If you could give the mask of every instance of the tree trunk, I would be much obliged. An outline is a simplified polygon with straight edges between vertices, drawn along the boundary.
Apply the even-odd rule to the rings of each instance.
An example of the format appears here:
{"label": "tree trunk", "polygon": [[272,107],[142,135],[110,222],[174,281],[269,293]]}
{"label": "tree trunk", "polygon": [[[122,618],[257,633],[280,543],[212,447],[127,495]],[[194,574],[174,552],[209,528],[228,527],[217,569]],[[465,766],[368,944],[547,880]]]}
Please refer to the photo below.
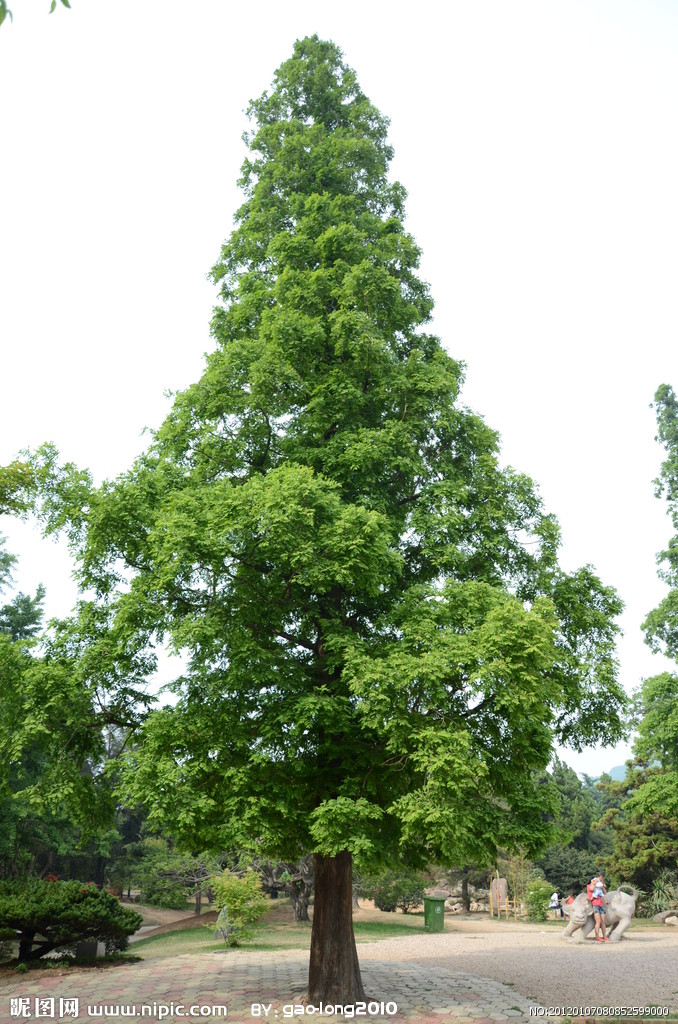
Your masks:
{"label": "tree trunk", "polygon": [[202,891],[200,883],[198,883],[196,889],[194,896],[195,896],[195,915],[201,915]]}
{"label": "tree trunk", "polygon": [[290,898],[294,913],[295,921],[299,922],[304,921],[309,921],[308,909],[311,893],[311,889],[303,885],[295,889],[290,891]]}
{"label": "tree trunk", "polygon": [[470,899],[468,877],[467,871],[462,876],[462,891],[461,900],[466,913],[470,913]]}
{"label": "tree trunk", "polygon": [[35,936],[35,930],[27,930],[22,932],[19,937],[18,961],[23,962],[30,960]]}
{"label": "tree trunk", "polygon": [[98,889],[102,890],[105,882],[105,875],[106,857],[99,855],[96,860],[95,873],[95,883]]}
{"label": "tree trunk", "polygon": [[316,1006],[320,1003],[351,1004],[365,999],[353,931],[352,912],[352,855],[345,851],[334,857],[314,855],[315,898],[311,940],[307,1002]]}

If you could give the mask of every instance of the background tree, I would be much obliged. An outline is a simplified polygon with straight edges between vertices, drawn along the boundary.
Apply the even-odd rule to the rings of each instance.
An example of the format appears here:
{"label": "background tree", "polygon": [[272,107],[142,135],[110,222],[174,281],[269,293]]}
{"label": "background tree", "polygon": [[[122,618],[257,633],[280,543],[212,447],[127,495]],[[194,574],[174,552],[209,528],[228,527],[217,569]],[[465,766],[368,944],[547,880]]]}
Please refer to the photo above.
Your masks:
{"label": "background tree", "polygon": [[[549,838],[553,792],[536,778],[551,757],[554,738],[576,745],[619,736],[623,693],[616,681],[613,619],[622,605],[587,567],[567,576],[557,565],[558,529],[528,478],[499,467],[497,435],[458,402],[462,369],[425,329],[433,304],[417,273],[419,249],[403,227],[405,191],[388,180],[387,120],[368,101],[335,45],[312,37],[295,44],[294,56],[277,70],[272,91],[250,104],[249,157],[243,166],[244,203],[212,275],[223,297],[212,324],[216,347],[199,382],[180,395],[149,449],[127,474],[96,489],[72,467],[59,468],[49,448],[31,466],[47,530],[66,529],[79,556],[81,584],[97,594],[98,614],[122,648],[147,653],[155,634],[188,653],[188,669],[175,686],[178,703],[149,715],[125,767],[124,792],[187,848],[255,847],[257,854],[293,861],[313,850],[315,893],[308,1000],[353,1001],[364,996],[352,931],[351,880],[353,856],[366,868],[380,861],[488,862],[500,847],[536,849]],[[101,664],[108,664],[106,644],[94,642]]]}
{"label": "background tree", "polygon": [[[50,633],[42,633],[44,587],[39,586],[34,597],[21,593],[0,604],[0,877],[53,874],[104,883],[104,862],[116,838],[112,784],[103,771],[106,763],[117,753],[131,722],[127,684],[134,686],[133,665],[138,664],[137,656],[110,661],[115,645],[114,636],[91,628],[98,619],[83,606],[78,627],[66,622],[53,623]],[[11,584],[15,559],[0,545],[0,593]],[[97,656],[97,644],[107,646],[105,665]],[[113,679],[116,685],[114,699],[108,697]],[[144,680],[149,663],[143,662]]]}
{"label": "background tree", "polygon": [[615,882],[628,881],[644,892],[649,893],[656,878],[665,870],[675,870],[678,853],[678,811],[675,800],[675,783],[665,769],[658,765],[652,766],[636,758],[623,783],[610,780],[606,785],[606,791],[616,799],[616,805],[608,810],[602,820],[602,824],[610,829],[613,837],[613,849],[606,859],[607,866]]}
{"label": "background tree", "polygon": [[194,914],[200,915],[204,897],[211,898],[211,882],[214,874],[223,868],[218,859],[205,857],[195,854],[181,854],[171,849],[165,840],[158,839],[147,839],[142,844],[145,850],[155,854],[149,859],[144,858],[141,879],[141,900],[159,906],[164,906],[185,909],[188,899],[194,899]]}
{"label": "background tree", "polygon": [[31,504],[26,499],[26,495],[30,490],[32,482],[30,468],[27,463],[17,460],[5,467],[0,467],[0,514],[14,513],[23,511]]}
{"label": "background tree", "polygon": [[[5,758],[0,762],[0,877],[12,877],[27,874],[43,875],[55,868],[63,854],[71,853],[76,845],[75,830],[67,815],[56,808],[42,812],[33,806],[23,790],[44,773],[44,753],[38,742],[24,747],[20,759],[9,757],[9,747],[21,724],[19,715],[20,698],[25,678],[37,668],[35,645],[24,641],[33,640],[41,625],[44,589],[41,585],[33,598],[21,593],[0,606],[0,735],[4,737]],[[0,537],[0,595],[13,583],[12,573],[17,559],[4,548],[4,539]]]}
{"label": "background tree", "polygon": [[[658,554],[659,575],[669,588],[669,592],[656,609],[649,613],[643,626],[649,646],[655,651],[663,651],[668,658],[678,659],[678,400],[672,388],[662,384],[655,393],[655,404],[658,432],[657,439],[666,451],[666,457],[662,464],[659,477],[655,481],[655,495],[666,500],[667,509],[675,534],[670,540],[667,549]],[[666,742],[666,732],[664,729],[664,740],[662,747]],[[676,753],[674,741],[672,755]]]}
{"label": "background tree", "polygon": [[[622,804],[609,810],[604,820],[614,830],[614,851],[609,863],[615,873],[649,892],[657,878],[667,870],[674,870],[678,853],[678,675],[664,672],[643,682],[635,698],[635,720],[637,735],[634,744],[634,760],[630,763],[624,782],[609,784],[604,788]],[[678,659],[678,400],[670,385],[662,385],[656,390],[657,439],[664,448],[666,455],[655,483],[655,495],[666,500],[668,514],[675,532],[666,549],[658,554],[659,576],[669,587],[668,595],[648,615],[643,626],[649,647],[673,659]]]}
{"label": "background tree", "polygon": [[470,912],[472,898],[470,888],[476,889],[480,888],[489,889],[491,880],[491,870],[480,867],[476,864],[468,864],[448,869],[445,873],[445,879],[451,888],[461,887],[460,900],[466,913]]}
{"label": "background tree", "polygon": [[271,890],[276,893],[284,892],[289,897],[296,921],[309,921],[308,908],[313,892],[313,858],[309,855],[296,862],[285,862],[257,861],[254,865],[261,874],[265,890]]}
{"label": "background tree", "polygon": [[606,800],[594,780],[586,776],[581,780],[576,772],[556,758],[550,771],[550,779],[558,790],[560,805],[554,817],[554,823],[560,834],[558,841],[552,843],[534,860],[534,864],[551,884],[566,894],[572,891],[575,895],[583,890],[612,849],[612,832],[600,822],[606,810]]}
{"label": "background tree", "polygon": [[[42,603],[45,596],[45,588],[40,583],[33,597],[20,593],[0,607],[0,633],[13,642],[35,638],[41,624],[43,615]],[[13,584],[13,570],[16,564],[16,558],[5,549],[5,537],[0,536],[0,596]]]}
{"label": "background tree", "polygon": [[0,632],[6,634],[13,640],[25,640],[35,638],[39,630],[43,615],[42,603],[45,596],[45,590],[43,586],[39,585],[34,596],[19,593],[12,600],[0,608]]}

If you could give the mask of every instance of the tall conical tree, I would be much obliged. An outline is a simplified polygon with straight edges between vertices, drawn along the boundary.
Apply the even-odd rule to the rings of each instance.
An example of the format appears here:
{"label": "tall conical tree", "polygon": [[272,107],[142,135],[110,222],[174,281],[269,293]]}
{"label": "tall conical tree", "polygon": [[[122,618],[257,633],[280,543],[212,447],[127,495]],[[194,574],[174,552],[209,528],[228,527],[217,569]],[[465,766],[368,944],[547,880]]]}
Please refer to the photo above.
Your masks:
{"label": "tall conical tree", "polygon": [[150,715],[126,767],[126,794],[149,805],[151,818],[194,847],[255,845],[261,853],[292,859],[314,851],[316,891],[308,993],[310,1002],[349,1002],[364,997],[351,923],[351,863],[435,858],[457,863],[488,862],[499,845],[538,847],[549,834],[540,812],[550,806],[550,792],[534,774],[549,764],[554,738],[576,745],[619,735],[623,695],[615,680],[613,618],[621,603],[587,568],[568,576],[557,567],[558,526],[543,510],[530,480],[498,467],[497,436],[458,402],[462,369],[424,329],[433,304],[417,273],[419,250],[403,226],[404,189],[388,180],[387,120],[368,101],[335,44],[313,37],[302,40],[276,74],[272,91],[251,104],[252,131],[241,184],[246,198],[213,272],[223,299],[212,320],[216,347],[199,382],[180,395],[148,452],[126,476],[88,495],[83,513],[83,476],[54,473],[51,452],[34,476],[47,482],[45,511],[50,529],[67,523],[80,547],[82,585],[96,589],[121,633],[161,634],[190,655],[189,669],[176,685],[178,704]]}

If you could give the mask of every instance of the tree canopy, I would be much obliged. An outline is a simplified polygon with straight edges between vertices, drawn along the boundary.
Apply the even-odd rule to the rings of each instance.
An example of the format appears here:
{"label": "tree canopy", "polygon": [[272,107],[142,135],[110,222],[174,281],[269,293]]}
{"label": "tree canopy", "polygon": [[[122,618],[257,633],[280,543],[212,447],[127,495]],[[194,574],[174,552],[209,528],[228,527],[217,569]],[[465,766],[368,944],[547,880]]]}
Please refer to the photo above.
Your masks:
{"label": "tree canopy", "polygon": [[[576,746],[619,738],[624,695],[616,680],[615,639],[620,600],[587,566],[568,575],[558,565],[559,530],[528,477],[500,466],[497,434],[459,401],[464,370],[426,329],[433,306],[426,284],[418,277],[419,249],[403,225],[405,190],[389,180],[388,122],[367,99],[337,46],[313,37],[295,43],[294,54],[275,74],[272,90],[250,104],[249,152],[240,182],[246,197],[211,275],[222,297],[211,322],[215,346],[200,381],[176,396],[171,413],[130,471],[98,488],[47,447],[33,459],[31,480],[47,530],[66,529],[78,557],[80,582],[97,597],[81,608],[81,655],[91,678],[109,672],[109,691],[130,693],[118,661],[122,652],[148,652],[159,637],[188,655],[188,669],[174,687],[176,703],[148,715],[123,770],[123,792],[179,840],[219,850],[237,844],[286,859],[316,854],[316,919],[325,921],[325,870],[334,859],[358,857],[365,866],[395,859],[488,862],[499,847],[537,849],[551,833],[552,789],[537,779],[558,741]],[[316,995],[340,991],[325,977]]]}
{"label": "tree canopy", "polygon": [[[635,700],[635,720],[637,735],[634,744],[634,759],[624,781],[608,787],[617,797],[625,797],[620,807],[611,809],[604,819],[615,831],[615,847],[611,865],[618,874],[646,889],[664,869],[674,870],[678,853],[678,673],[664,672],[643,681]],[[666,549],[658,554],[659,576],[669,587],[668,595],[647,616],[643,626],[649,647],[678,660],[678,401],[672,387],[663,383],[654,394],[658,430],[656,440],[664,447],[666,455],[655,483],[655,495],[666,500],[668,514],[675,532]]]}
{"label": "tree canopy", "polygon": [[[101,878],[97,867],[100,855],[108,851],[117,835],[114,826],[114,804],[111,782],[103,775],[103,766],[116,744],[111,729],[131,726],[131,714],[121,719],[125,688],[107,701],[105,684],[110,678],[110,665],[93,679],[80,637],[85,627],[90,650],[94,634],[82,608],[79,623],[53,622],[48,633],[44,631],[42,602],[46,593],[41,584],[34,595],[4,593],[11,587],[16,558],[7,552],[0,537],[0,878],[82,868],[85,878]],[[121,664],[127,684],[133,687],[132,660]],[[106,638],[109,651],[114,638],[110,632]]]}

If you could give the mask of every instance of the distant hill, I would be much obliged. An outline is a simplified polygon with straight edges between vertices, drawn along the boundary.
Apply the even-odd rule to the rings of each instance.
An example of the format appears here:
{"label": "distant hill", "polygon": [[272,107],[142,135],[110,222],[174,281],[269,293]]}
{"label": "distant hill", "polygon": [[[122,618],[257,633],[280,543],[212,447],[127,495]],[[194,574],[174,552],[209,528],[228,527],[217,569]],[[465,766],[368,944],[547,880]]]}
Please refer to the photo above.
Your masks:
{"label": "distant hill", "polygon": [[613,781],[618,781],[623,782],[626,776],[626,765],[623,765],[614,767],[607,772]]}

